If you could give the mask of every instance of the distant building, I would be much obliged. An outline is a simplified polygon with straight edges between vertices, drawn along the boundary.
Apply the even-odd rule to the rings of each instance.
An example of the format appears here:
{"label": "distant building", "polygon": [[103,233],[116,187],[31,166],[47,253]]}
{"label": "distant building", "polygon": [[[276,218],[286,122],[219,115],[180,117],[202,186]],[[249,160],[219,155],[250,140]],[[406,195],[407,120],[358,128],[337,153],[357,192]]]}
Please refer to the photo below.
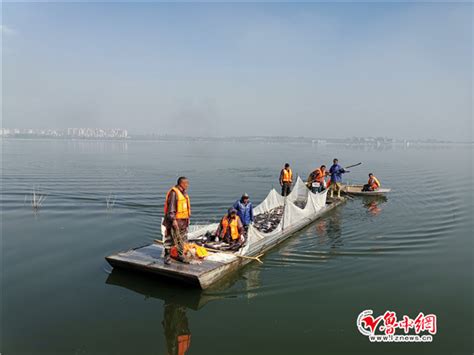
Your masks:
{"label": "distant building", "polygon": [[78,128],[56,129],[21,129],[13,128],[15,129],[2,128],[0,131],[0,136],[7,137],[51,137],[58,138],[62,137],[67,138],[86,138],[121,139],[129,137],[127,130],[119,128],[109,128],[105,129],[95,128]]}

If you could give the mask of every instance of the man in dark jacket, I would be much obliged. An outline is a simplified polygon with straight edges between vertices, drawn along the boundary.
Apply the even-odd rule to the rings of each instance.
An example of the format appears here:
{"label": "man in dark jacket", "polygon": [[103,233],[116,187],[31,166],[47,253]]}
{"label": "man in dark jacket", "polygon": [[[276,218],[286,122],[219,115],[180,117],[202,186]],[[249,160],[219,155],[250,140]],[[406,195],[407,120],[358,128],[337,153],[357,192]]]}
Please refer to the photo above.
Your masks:
{"label": "man in dark jacket", "polygon": [[253,210],[253,206],[249,199],[249,195],[245,193],[244,193],[241,198],[241,199],[236,201],[233,206],[233,207],[237,212],[238,215],[245,229],[247,230],[249,225],[253,222],[254,218]]}
{"label": "man in dark jacket", "polygon": [[340,198],[341,187],[342,181],[342,174],[343,174],[349,171],[347,171],[338,163],[338,159],[334,159],[333,164],[330,168],[329,173],[331,177],[330,180],[330,197],[332,198],[335,190],[337,193],[337,197]]}

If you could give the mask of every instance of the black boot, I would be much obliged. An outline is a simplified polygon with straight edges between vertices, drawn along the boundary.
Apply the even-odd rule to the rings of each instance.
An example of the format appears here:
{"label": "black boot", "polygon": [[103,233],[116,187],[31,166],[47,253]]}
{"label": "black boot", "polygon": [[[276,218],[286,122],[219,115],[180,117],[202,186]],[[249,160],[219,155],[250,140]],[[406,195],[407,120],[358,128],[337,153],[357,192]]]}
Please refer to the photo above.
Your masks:
{"label": "black boot", "polygon": [[179,256],[175,259],[178,261],[185,264],[190,264],[190,263],[189,259],[184,256]]}
{"label": "black boot", "polygon": [[170,251],[167,249],[165,249],[164,262],[165,265],[170,265],[171,263]]}

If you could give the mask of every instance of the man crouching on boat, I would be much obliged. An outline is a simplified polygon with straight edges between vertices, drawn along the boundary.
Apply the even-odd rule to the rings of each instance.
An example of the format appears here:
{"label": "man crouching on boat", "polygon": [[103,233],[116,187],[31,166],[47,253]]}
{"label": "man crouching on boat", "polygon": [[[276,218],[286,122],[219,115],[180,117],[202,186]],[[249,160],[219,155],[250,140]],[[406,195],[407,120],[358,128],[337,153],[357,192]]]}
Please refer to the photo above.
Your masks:
{"label": "man crouching on boat", "polygon": [[363,186],[362,191],[375,191],[379,189],[381,185],[379,180],[372,174],[374,173],[371,173],[367,176],[369,176],[368,183]]}
{"label": "man crouching on boat", "polygon": [[[171,256],[177,260],[184,263],[190,263],[184,256],[183,250],[184,248],[184,244],[187,240],[187,232],[189,224],[191,212],[190,198],[187,193],[189,182],[186,177],[179,177],[177,184],[168,191],[166,198],[164,209],[165,216],[163,222],[166,229],[165,236],[165,241],[164,245],[165,249],[165,255],[164,264],[170,264]],[[177,255],[171,255],[171,250],[172,248],[177,251]]]}
{"label": "man crouching on boat", "polygon": [[244,243],[245,239],[243,236],[245,230],[241,221],[237,214],[237,210],[233,208],[230,208],[227,213],[222,219],[216,232],[216,236],[221,240],[236,247],[238,247]]}

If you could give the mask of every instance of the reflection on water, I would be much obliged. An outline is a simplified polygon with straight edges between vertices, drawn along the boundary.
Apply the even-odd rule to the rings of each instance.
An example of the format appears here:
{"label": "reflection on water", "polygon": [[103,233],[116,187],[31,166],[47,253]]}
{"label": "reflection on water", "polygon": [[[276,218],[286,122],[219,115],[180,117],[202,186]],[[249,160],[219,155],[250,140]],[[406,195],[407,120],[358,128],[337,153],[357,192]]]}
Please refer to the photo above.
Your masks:
{"label": "reflection on water", "polygon": [[191,344],[191,333],[189,329],[187,316],[185,307],[174,303],[169,303],[165,301],[164,305],[163,326],[167,347],[167,355],[185,355]]}
{"label": "reflection on water", "polygon": [[[119,286],[144,295],[146,299],[150,297],[163,300],[163,318],[162,322],[166,346],[166,354],[171,355],[185,355],[191,345],[191,332],[187,315],[187,309],[198,310],[213,297],[206,297],[201,290],[189,288],[171,281],[167,282],[162,280],[158,284],[155,277],[148,275],[142,274],[114,268],[106,280],[106,284]],[[163,350],[157,352],[161,354]]]}
{"label": "reflection on water", "polygon": [[203,307],[209,302],[240,297],[249,299],[259,296],[258,291],[261,285],[260,280],[260,269],[247,266],[221,280],[211,288],[205,291],[187,286],[172,280],[168,280],[141,273],[115,268],[110,272],[105,284],[119,286],[138,293],[145,296],[145,300],[151,298],[163,300],[163,318],[162,322],[166,346],[166,355],[185,355],[191,345],[191,328],[187,314],[188,309],[197,311]]}
{"label": "reflection on water", "polygon": [[315,229],[316,234],[318,238],[318,245],[328,245],[331,249],[335,249],[339,247],[343,246],[341,219],[340,213],[338,211],[334,211],[331,215],[326,218],[321,219],[316,222]]}
{"label": "reflection on water", "polygon": [[65,140],[66,145],[68,150],[76,152],[97,154],[98,153],[104,154],[105,153],[126,153],[128,150],[128,142],[121,140]]}
{"label": "reflection on water", "polygon": [[379,215],[382,211],[382,205],[387,202],[387,198],[384,196],[376,196],[372,197],[368,197],[364,198],[363,206],[367,209],[367,211],[370,215],[375,217]]}

